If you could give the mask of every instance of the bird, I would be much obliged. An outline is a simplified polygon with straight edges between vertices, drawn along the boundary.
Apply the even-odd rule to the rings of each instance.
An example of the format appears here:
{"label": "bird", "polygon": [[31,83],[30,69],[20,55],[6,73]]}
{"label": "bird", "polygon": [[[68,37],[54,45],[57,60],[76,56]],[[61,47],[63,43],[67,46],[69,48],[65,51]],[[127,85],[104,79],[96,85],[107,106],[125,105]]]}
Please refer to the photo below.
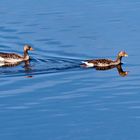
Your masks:
{"label": "bird", "polygon": [[82,61],[82,64],[86,67],[105,67],[112,66],[116,66],[120,64],[121,64],[122,57],[126,57],[129,55],[124,51],[120,51],[117,56],[116,60],[106,59],[98,59],[88,60]]}
{"label": "bird", "polygon": [[28,61],[30,58],[28,54],[28,51],[32,51],[34,49],[32,47],[28,45],[24,45],[24,51],[23,56],[19,54],[13,53],[6,53],[0,52],[0,63],[19,63],[24,61]]}

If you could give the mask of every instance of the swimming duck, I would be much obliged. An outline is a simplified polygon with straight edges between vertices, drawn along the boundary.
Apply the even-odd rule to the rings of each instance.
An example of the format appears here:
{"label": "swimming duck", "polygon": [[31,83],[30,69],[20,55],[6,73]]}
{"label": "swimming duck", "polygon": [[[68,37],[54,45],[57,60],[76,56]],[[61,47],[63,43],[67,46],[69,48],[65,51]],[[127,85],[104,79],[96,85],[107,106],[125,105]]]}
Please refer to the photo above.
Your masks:
{"label": "swimming duck", "polygon": [[129,55],[124,51],[120,51],[117,56],[117,59],[116,60],[104,59],[98,59],[88,60],[81,62],[83,63],[85,67],[106,67],[121,64],[122,57],[125,57]]}
{"label": "swimming duck", "polygon": [[9,63],[16,63],[29,60],[30,56],[29,58],[28,51],[32,51],[33,49],[31,46],[27,45],[25,45],[24,48],[24,52],[23,56],[15,53],[0,53],[0,62]]}

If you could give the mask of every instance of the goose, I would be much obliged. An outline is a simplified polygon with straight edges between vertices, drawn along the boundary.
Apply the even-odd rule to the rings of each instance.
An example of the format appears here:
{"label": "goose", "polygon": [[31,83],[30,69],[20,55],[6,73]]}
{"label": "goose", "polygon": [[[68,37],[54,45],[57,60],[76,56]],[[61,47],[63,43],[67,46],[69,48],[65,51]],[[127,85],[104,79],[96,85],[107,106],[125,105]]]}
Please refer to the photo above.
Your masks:
{"label": "goose", "polygon": [[126,57],[129,55],[124,51],[120,51],[117,56],[116,60],[106,59],[100,59],[86,60],[81,62],[83,63],[85,67],[105,67],[112,66],[116,66],[120,64],[121,64],[122,57]]}
{"label": "goose", "polygon": [[6,53],[0,52],[0,62],[7,63],[18,63],[24,61],[28,61],[30,58],[28,54],[28,51],[32,51],[33,49],[31,46],[27,45],[25,45],[24,48],[24,52],[23,56],[19,54],[13,53]]}

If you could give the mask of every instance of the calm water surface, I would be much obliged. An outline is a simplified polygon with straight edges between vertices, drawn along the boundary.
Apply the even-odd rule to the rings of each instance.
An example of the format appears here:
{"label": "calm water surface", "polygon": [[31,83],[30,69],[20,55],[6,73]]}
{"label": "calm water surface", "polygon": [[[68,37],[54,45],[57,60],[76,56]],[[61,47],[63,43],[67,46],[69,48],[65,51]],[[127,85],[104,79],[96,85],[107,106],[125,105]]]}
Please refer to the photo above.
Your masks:
{"label": "calm water surface", "polygon": [[[24,43],[30,44],[36,51],[30,52],[31,60],[29,65],[23,63],[17,66],[5,67],[0,67],[0,140],[37,140],[41,139],[54,140],[131,140],[139,140],[140,138],[140,74],[139,70],[140,68],[140,14],[140,2],[137,0],[114,0],[110,1],[98,0],[73,0],[69,1],[63,0],[36,0],[32,1],[26,0],[19,1],[1,0],[0,5],[0,52],[11,52],[22,53]],[[96,58],[110,58],[114,59],[120,50],[125,50],[130,56],[123,59],[122,69],[114,68],[106,71],[80,67],[81,60]],[[128,76],[124,73],[128,71]]]}

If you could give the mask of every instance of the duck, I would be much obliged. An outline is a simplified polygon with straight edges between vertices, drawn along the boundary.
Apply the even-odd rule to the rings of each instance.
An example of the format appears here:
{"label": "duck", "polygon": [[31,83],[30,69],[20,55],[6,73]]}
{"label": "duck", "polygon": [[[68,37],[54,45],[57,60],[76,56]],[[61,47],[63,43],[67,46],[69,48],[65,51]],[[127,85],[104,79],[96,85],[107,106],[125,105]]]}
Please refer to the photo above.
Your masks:
{"label": "duck", "polygon": [[121,64],[122,57],[126,57],[129,55],[124,51],[120,51],[117,56],[116,60],[106,59],[96,59],[90,60],[82,61],[82,64],[86,67],[105,67],[112,66],[116,66],[120,64]]}
{"label": "duck", "polygon": [[0,63],[19,63],[24,61],[28,61],[30,58],[28,54],[28,51],[32,51],[34,49],[32,47],[26,44],[25,46],[24,44],[24,51],[23,56],[19,54],[13,53],[6,53],[0,52]]}

